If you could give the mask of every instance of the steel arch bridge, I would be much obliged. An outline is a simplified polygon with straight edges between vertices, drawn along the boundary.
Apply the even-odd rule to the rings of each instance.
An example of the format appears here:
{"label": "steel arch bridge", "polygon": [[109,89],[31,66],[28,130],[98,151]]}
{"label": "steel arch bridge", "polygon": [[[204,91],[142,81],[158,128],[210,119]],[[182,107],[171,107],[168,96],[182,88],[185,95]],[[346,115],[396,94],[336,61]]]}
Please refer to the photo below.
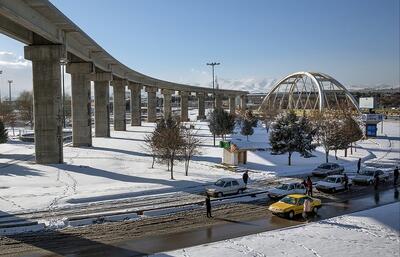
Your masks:
{"label": "steel arch bridge", "polygon": [[306,111],[311,110],[316,110],[323,111],[327,109],[342,109],[351,110],[360,113],[359,107],[357,102],[351,94],[340,82],[328,75],[317,72],[296,72],[285,77],[274,85],[261,104],[259,110],[266,112],[270,111],[297,110],[301,110]]}

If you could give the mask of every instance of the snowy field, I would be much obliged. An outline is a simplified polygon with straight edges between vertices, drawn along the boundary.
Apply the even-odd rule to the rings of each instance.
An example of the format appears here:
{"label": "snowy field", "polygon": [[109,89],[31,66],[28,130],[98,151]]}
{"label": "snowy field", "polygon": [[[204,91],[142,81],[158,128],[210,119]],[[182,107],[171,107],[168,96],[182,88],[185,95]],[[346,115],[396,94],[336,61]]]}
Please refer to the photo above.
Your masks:
{"label": "snowy field", "polygon": [[233,257],[250,256],[272,256],[276,257],[281,256],[315,256],[319,257],[340,256],[391,257],[400,255],[400,202],[391,204],[368,210],[350,214],[286,229],[271,231],[199,246],[179,250],[171,252],[157,254],[152,257],[165,257],[169,256],[180,257],[225,256]]}
{"label": "snowy field", "polygon": [[[0,145],[0,211],[12,213],[24,211],[51,210],[60,207],[107,200],[114,201],[125,198],[146,195],[156,195],[179,191],[191,193],[194,188],[202,188],[206,185],[222,177],[241,177],[241,173],[234,173],[221,167],[222,148],[212,147],[212,137],[205,122],[194,122],[198,130],[198,135],[202,140],[202,155],[194,157],[190,167],[189,176],[185,176],[183,164],[178,164],[175,168],[175,180],[170,180],[170,175],[165,166],[156,164],[154,169],[151,169],[151,157],[146,153],[143,139],[145,135],[153,130],[154,124],[145,123],[140,127],[127,126],[127,131],[121,132],[111,131],[111,138],[93,138],[93,148],[75,148],[68,145],[64,147],[64,164],[56,165],[41,165],[33,163],[34,145],[16,140],[12,140],[8,143]],[[315,167],[324,161],[324,154],[321,148],[314,152],[316,157],[306,159],[296,155],[292,159],[293,166],[287,166],[287,155],[270,155],[269,151],[256,151],[248,153],[248,163],[244,166],[251,169],[250,180],[273,178],[273,176],[307,174]],[[338,152],[338,163],[345,165],[346,170],[354,171],[358,157],[366,160],[384,162],[391,164],[399,163],[399,122],[385,122],[385,133],[376,139],[357,142],[357,151],[345,158],[343,152]],[[250,143],[244,137],[237,133],[232,136],[233,140],[241,144],[252,144],[264,149],[268,147],[267,140],[268,136],[264,128],[260,127],[255,129],[255,134],[250,137]],[[196,111],[191,111],[190,115],[193,120],[197,115]],[[329,160],[335,161],[332,155]]]}

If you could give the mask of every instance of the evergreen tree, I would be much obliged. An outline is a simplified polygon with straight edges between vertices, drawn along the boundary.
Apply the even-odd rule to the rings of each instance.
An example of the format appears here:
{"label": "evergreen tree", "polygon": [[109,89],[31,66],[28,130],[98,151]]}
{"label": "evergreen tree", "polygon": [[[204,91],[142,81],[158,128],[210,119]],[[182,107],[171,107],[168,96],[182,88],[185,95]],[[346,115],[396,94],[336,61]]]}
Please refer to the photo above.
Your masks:
{"label": "evergreen tree", "polygon": [[5,129],[3,121],[0,118],[0,144],[2,143],[6,143],[8,139],[8,134],[7,129]]}
{"label": "evergreen tree", "polygon": [[251,121],[249,121],[245,119],[246,120],[242,120],[241,125],[241,134],[246,136],[247,138],[247,142],[248,140],[248,136],[253,134],[254,132],[254,131]]}
{"label": "evergreen tree", "polygon": [[221,136],[223,140],[225,140],[227,134],[231,134],[233,132],[235,125],[235,119],[234,115],[230,114],[221,108],[216,108],[209,116],[209,126],[210,132],[216,135]]}
{"label": "evergreen tree", "polygon": [[254,132],[253,126],[254,127],[258,126],[257,125],[258,120],[253,114],[251,110],[247,110],[244,115],[240,118],[241,122],[240,121],[241,127],[241,134],[247,136],[247,142],[248,140],[248,136],[253,134]]}
{"label": "evergreen tree", "polygon": [[310,120],[304,115],[299,118],[298,123],[298,147],[297,151],[304,157],[308,157],[312,156],[312,151],[316,149],[317,144],[315,143],[314,142],[314,138],[316,134],[316,130],[313,126]]}
{"label": "evergreen tree", "polygon": [[289,111],[290,112],[283,113],[277,116],[276,120],[271,124],[270,141],[272,148],[273,153],[281,154],[288,153],[288,165],[291,165],[291,157],[294,152],[299,152],[302,156],[306,157],[310,156],[312,151],[314,150],[316,146],[313,142],[313,139],[316,132],[313,128],[311,122],[305,117],[298,118],[295,112]]}

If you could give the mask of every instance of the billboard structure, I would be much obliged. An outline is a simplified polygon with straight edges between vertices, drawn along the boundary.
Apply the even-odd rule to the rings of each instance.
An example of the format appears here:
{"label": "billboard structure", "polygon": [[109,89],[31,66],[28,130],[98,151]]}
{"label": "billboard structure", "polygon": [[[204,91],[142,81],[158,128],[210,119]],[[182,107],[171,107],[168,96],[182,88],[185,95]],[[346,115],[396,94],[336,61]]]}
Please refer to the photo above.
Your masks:
{"label": "billboard structure", "polygon": [[359,98],[359,108],[362,109],[374,109],[375,107],[375,101],[374,97],[363,97]]}

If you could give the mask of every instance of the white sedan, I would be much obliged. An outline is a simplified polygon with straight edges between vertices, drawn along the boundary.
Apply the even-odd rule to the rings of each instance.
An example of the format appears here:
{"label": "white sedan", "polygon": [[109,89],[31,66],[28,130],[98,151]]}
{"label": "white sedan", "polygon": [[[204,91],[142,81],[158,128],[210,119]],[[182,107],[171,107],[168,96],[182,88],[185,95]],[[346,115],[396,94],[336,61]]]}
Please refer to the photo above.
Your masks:
{"label": "white sedan", "polygon": [[286,183],[279,185],[279,186],[272,189],[268,190],[268,193],[267,193],[270,198],[275,199],[281,198],[288,195],[293,194],[304,194],[306,193],[306,189],[304,185],[302,183],[296,182],[292,182],[290,183]]}
{"label": "white sedan", "polygon": [[246,186],[242,180],[235,179],[231,178],[222,178],[212,185],[206,188],[206,195],[221,197],[225,195],[232,194],[241,194],[246,188]]}
{"label": "white sedan", "polygon": [[[325,178],[326,179],[317,182],[316,185],[316,189],[318,189],[320,191],[326,191],[331,192],[333,193],[341,190],[345,190],[344,175],[332,175]],[[348,179],[348,186],[349,188],[352,184],[352,183],[351,179]]]}

